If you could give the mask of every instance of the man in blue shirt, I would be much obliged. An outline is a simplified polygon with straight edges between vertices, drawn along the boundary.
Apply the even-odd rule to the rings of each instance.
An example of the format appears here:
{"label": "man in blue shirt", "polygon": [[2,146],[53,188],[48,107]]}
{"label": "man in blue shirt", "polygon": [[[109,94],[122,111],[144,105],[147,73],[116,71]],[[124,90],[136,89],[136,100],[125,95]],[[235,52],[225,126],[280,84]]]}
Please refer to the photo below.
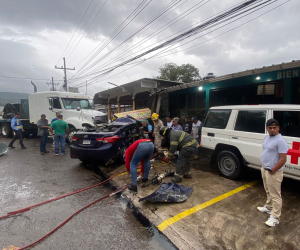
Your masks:
{"label": "man in blue shirt", "polygon": [[12,141],[9,143],[8,147],[12,148],[16,148],[13,145],[16,140],[19,139],[20,143],[22,149],[26,149],[26,148],[23,143],[23,138],[22,131],[24,132],[22,123],[20,119],[20,114],[17,112],[13,118],[12,117],[11,123],[11,127],[14,133],[14,137]]}
{"label": "man in blue shirt", "polygon": [[178,130],[183,131],[183,129],[181,125],[179,124],[179,120],[181,120],[177,117],[176,117],[172,120],[173,124],[172,130],[174,131]]}
{"label": "man in blue shirt", "polygon": [[152,136],[153,130],[152,125],[149,124],[147,120],[143,121],[142,122],[142,129],[145,135],[149,135],[148,136],[149,139],[153,139]]}

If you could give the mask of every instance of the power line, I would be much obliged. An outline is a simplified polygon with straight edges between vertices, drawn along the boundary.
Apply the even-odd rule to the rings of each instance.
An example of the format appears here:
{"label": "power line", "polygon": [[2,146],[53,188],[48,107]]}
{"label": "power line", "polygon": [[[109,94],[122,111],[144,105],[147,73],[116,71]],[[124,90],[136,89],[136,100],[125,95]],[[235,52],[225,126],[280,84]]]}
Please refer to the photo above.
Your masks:
{"label": "power line", "polygon": [[[43,79],[37,78],[39,79],[27,77],[19,77],[9,76],[5,76],[1,75],[0,78],[16,79],[23,80],[28,80],[43,81],[49,81],[52,79]],[[56,80],[59,81],[65,81],[63,80]]]}
{"label": "power line", "polygon": [[[245,23],[248,23],[253,20],[269,12],[270,12],[275,9],[290,1],[291,0],[289,0],[284,3],[260,15],[259,16],[248,21]],[[100,77],[102,78],[102,76],[107,74],[108,73],[112,71],[111,69],[110,71],[106,72],[99,76],[94,78],[93,81],[90,82],[90,84],[98,80],[96,79]],[[271,1],[273,0],[267,0],[269,1],[264,2],[264,4],[269,3],[267,2],[271,2],[268,4],[260,8],[260,9],[275,2],[276,1],[278,0],[275,0],[272,2]],[[143,63],[145,61],[149,59],[144,59],[143,61],[138,63],[131,67],[129,69],[134,67],[138,65],[139,64]],[[160,52],[155,55],[149,58],[150,59],[154,57],[158,54],[160,53]],[[116,75],[118,75],[116,74],[110,77],[109,78],[110,78]],[[105,80],[108,79],[108,78],[103,79]],[[239,19],[241,18],[236,19],[235,21]],[[241,25],[237,27],[243,26]],[[123,73],[121,72],[119,73],[118,74]],[[261,5],[256,5],[258,6],[262,5],[260,4]],[[255,1],[250,1],[253,2]],[[262,1],[257,1],[260,2]],[[251,9],[253,9],[252,7]],[[243,13],[245,13],[244,11]],[[229,32],[228,30],[227,32]]]}

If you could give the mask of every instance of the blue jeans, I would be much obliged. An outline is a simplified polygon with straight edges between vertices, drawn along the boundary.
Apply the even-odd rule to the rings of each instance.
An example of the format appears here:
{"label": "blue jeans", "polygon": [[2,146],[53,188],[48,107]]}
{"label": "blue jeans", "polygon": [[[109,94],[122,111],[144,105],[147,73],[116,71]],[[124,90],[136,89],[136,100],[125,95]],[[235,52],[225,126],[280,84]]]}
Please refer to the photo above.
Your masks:
{"label": "blue jeans", "polygon": [[55,147],[55,154],[59,154],[59,144],[60,142],[61,152],[63,154],[67,153],[65,151],[65,134],[56,134],[54,135]]}
{"label": "blue jeans", "polygon": [[132,183],[132,185],[137,185],[137,167],[138,163],[142,160],[144,160],[144,177],[147,178],[148,178],[149,171],[150,167],[150,157],[152,156],[154,149],[154,144],[151,142],[143,142],[139,144],[131,160],[130,165],[130,171]]}
{"label": "blue jeans", "polygon": [[40,137],[40,152],[42,152],[46,151],[46,145],[48,138],[48,133],[44,133],[43,136]]}
{"label": "blue jeans", "polygon": [[[200,154],[200,147],[198,148],[196,148],[196,155],[199,156]],[[195,139],[198,143],[200,146],[200,139],[198,135]]]}

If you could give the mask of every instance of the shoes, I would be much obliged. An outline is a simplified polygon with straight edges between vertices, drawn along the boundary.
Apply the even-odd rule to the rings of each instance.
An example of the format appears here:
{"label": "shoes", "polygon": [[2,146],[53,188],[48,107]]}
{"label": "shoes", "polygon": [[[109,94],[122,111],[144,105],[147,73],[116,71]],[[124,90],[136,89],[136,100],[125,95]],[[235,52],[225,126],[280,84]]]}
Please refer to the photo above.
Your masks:
{"label": "shoes", "polygon": [[279,220],[274,217],[273,217],[271,214],[269,218],[265,223],[266,225],[270,227],[273,227],[279,224]]}
{"label": "shoes", "polygon": [[49,151],[45,150],[44,153],[49,153]]}
{"label": "shoes", "polygon": [[66,155],[68,153],[64,152],[66,153],[61,153],[61,155]]}
{"label": "shoes", "polygon": [[21,149],[26,149],[26,147],[24,146],[22,146]]}
{"label": "shoes", "polygon": [[192,175],[189,173],[187,173],[183,175],[183,178],[192,178]]}
{"label": "shoes", "polygon": [[142,182],[145,182],[143,183],[148,182],[148,178],[144,177],[142,178]]}
{"label": "shoes", "polygon": [[7,147],[14,149],[12,148],[16,148],[14,146],[10,145]]}
{"label": "shoes", "polygon": [[43,151],[39,152],[42,154],[40,155],[45,155],[45,152]]}
{"label": "shoes", "polygon": [[258,211],[269,214],[271,214],[271,210],[266,207],[266,205],[262,207],[257,207]]}
{"label": "shoes", "polygon": [[59,156],[58,152],[57,155],[55,152],[55,156]]}
{"label": "shoes", "polygon": [[174,183],[177,183],[182,181],[182,178],[180,176],[176,175],[175,174],[171,181]]}
{"label": "shoes", "polygon": [[130,191],[137,192],[137,186],[135,185],[128,185],[128,188]]}

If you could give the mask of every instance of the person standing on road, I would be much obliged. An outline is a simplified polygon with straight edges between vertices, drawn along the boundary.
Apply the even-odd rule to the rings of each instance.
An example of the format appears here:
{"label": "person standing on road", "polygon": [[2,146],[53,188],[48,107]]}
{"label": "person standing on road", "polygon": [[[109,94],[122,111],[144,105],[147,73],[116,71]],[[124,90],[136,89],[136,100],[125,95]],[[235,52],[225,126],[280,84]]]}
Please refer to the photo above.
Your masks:
{"label": "person standing on road", "polygon": [[[58,120],[52,123],[50,127],[50,130],[53,135],[54,133],[55,143],[55,155],[58,156],[59,154],[59,145],[60,143],[61,153],[63,155],[67,154],[66,153],[65,148],[65,139],[67,135],[67,132],[69,128],[67,123],[61,119],[63,119],[63,115],[59,115],[57,116]],[[52,131],[54,130],[55,132]]]}
{"label": "person standing on road", "polygon": [[[192,122],[193,122],[192,126],[192,130],[191,135],[195,138],[199,145],[200,143],[200,138],[198,133],[201,123],[201,121],[195,116],[193,117],[192,118]],[[196,149],[196,154],[195,159],[199,159],[200,152],[199,151],[200,147]]]}
{"label": "person standing on road", "polygon": [[46,146],[49,134],[48,129],[50,129],[48,122],[48,121],[45,114],[42,114],[41,117],[41,119],[37,121],[38,132],[37,135],[38,136],[40,137],[40,151],[41,155],[45,155],[43,154],[48,153],[50,152],[46,150]]}
{"label": "person standing on road", "polygon": [[153,113],[151,118],[153,122],[154,126],[153,136],[154,138],[154,144],[157,151],[160,152],[161,150],[162,138],[161,140],[160,131],[161,127],[163,127],[163,122],[159,119],[159,115],[155,113]]}
{"label": "person standing on road", "polygon": [[20,145],[21,145],[21,149],[26,149],[26,148],[23,143],[23,137],[22,132],[24,132],[22,123],[20,119],[20,115],[17,111],[11,121],[11,127],[14,133],[14,137],[10,143],[9,143],[8,147],[12,148],[16,148],[13,145],[16,140],[19,139]]}
{"label": "person standing on road", "polygon": [[172,120],[173,124],[172,130],[174,131],[179,130],[179,131],[183,131],[183,129],[181,125],[179,125],[179,120],[181,120],[177,117],[176,117]]}
{"label": "person standing on road", "polygon": [[183,131],[187,133],[191,134],[192,128],[192,124],[189,118],[190,117],[185,117],[185,120],[183,126]]}
{"label": "person standing on road", "polygon": [[152,140],[152,138],[153,130],[152,125],[149,124],[147,120],[143,121],[142,122],[142,128],[143,132],[146,137],[147,138]]}
{"label": "person standing on road", "polygon": [[125,157],[125,165],[128,172],[130,172],[131,176],[132,184],[128,185],[128,189],[132,191],[137,192],[137,166],[140,161],[141,163],[141,174],[143,175],[142,182],[147,182],[148,180],[148,176],[150,168],[150,158],[152,155],[154,150],[154,146],[152,140],[146,139],[141,139],[136,141],[126,150]]}
{"label": "person standing on road", "polygon": [[173,125],[171,117],[167,116],[166,119],[166,126],[170,128],[172,128]]}
{"label": "person standing on road", "polygon": [[162,127],[160,131],[160,135],[169,139],[170,143],[170,148],[167,156],[165,161],[174,160],[174,154],[178,149],[179,153],[179,156],[177,160],[176,168],[176,172],[171,182],[175,183],[182,181],[182,178],[192,178],[190,171],[189,159],[195,154],[195,148],[199,148],[199,145],[195,139],[189,134],[185,132],[181,131],[173,131],[166,127]]}
{"label": "person standing on road", "polygon": [[[59,119],[57,118],[59,114],[60,116],[60,113],[58,112],[56,112],[56,117],[51,120],[51,124],[57,120]],[[53,140],[52,146],[52,150],[53,152],[55,148],[54,143],[55,145],[54,134],[52,134]],[[55,131],[54,132],[55,134]]]}
{"label": "person standing on road", "polygon": [[267,199],[266,204],[262,207],[257,207],[258,211],[266,213],[271,215],[265,223],[267,226],[273,227],[279,224],[279,220],[281,213],[282,206],[281,189],[281,185],[283,178],[283,169],[286,162],[287,157],[287,153],[289,149],[288,145],[286,141],[279,132],[280,127],[278,121],[274,119],[269,119],[266,124],[266,127],[269,134],[265,137],[262,145],[263,149],[260,160],[261,160],[261,170],[264,187],[267,195]]}

